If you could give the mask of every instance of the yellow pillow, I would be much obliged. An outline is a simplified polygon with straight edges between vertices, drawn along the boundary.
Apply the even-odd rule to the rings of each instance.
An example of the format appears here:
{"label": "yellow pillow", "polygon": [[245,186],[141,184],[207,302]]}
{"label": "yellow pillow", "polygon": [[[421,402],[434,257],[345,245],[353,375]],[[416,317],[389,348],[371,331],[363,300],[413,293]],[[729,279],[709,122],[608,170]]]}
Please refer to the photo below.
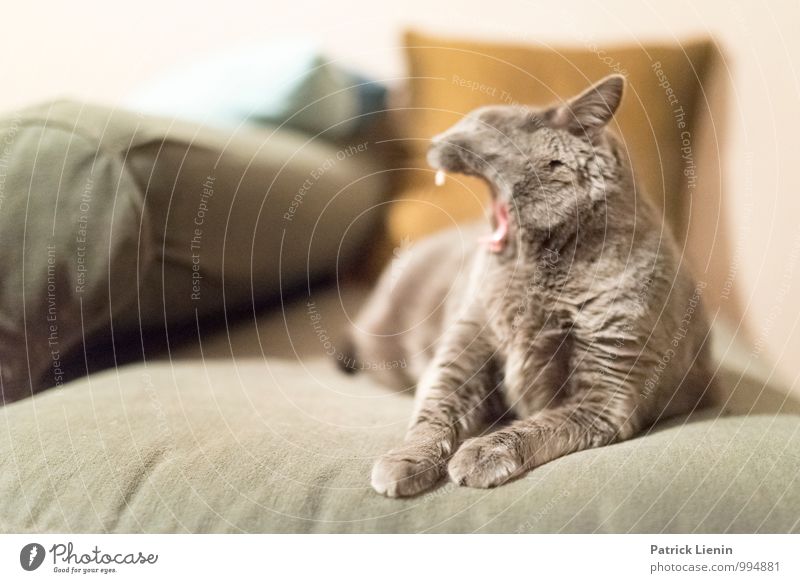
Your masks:
{"label": "yellow pillow", "polygon": [[623,73],[628,79],[624,101],[610,127],[623,137],[641,187],[662,210],[678,238],[685,236],[684,200],[693,187],[695,174],[692,133],[702,94],[700,89],[712,65],[713,45],[704,40],[671,46],[592,47],[584,49],[562,49],[450,40],[409,31],[405,36],[409,82],[409,107],[400,114],[399,137],[406,143],[408,156],[396,195],[388,213],[389,244],[396,247],[445,227],[481,216],[488,194],[482,180],[451,175],[444,186],[435,187],[433,173],[425,159],[429,139],[478,106],[501,103],[545,105],[574,95],[610,73]]}

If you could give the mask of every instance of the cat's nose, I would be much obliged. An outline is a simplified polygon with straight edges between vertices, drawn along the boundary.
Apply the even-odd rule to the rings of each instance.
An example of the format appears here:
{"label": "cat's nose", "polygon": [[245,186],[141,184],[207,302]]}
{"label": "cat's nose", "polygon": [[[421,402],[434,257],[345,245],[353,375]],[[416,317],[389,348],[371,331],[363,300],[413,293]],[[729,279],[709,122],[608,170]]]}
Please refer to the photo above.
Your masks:
{"label": "cat's nose", "polygon": [[459,137],[448,133],[442,133],[432,137],[429,148],[429,153],[433,153],[447,157],[454,155],[458,155],[459,150],[463,150],[463,142],[457,138]]}
{"label": "cat's nose", "polygon": [[462,172],[465,168],[465,155],[469,154],[467,136],[462,132],[451,130],[436,135],[431,139],[430,146],[427,153],[427,158],[428,164],[434,168],[454,172]]}
{"label": "cat's nose", "polygon": [[430,142],[431,147],[437,146],[441,145],[445,138],[445,134],[443,133],[442,133],[434,135],[431,139]]}
{"label": "cat's nose", "polygon": [[439,169],[441,166],[441,160],[437,144],[432,142],[431,146],[428,151],[426,157],[428,163],[432,168]]}
{"label": "cat's nose", "polygon": [[463,134],[450,131],[435,134],[431,139],[431,146],[454,145],[459,145],[463,140]]}

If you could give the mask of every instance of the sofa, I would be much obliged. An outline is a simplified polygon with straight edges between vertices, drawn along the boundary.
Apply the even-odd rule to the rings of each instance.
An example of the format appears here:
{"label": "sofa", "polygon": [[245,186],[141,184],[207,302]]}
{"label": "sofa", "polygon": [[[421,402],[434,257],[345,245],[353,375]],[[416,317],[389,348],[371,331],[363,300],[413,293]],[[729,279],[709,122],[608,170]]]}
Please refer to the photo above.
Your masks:
{"label": "sofa", "polygon": [[[411,411],[413,396],[377,385],[369,375],[346,375],[334,359],[342,330],[357,311],[390,247],[404,244],[397,225],[407,223],[421,235],[442,225],[415,219],[409,205],[431,204],[381,135],[360,134],[323,142],[291,128],[264,125],[222,128],[62,99],[11,114],[1,120],[0,249],[5,270],[0,292],[0,380],[4,405],[0,411],[0,532],[229,533],[542,532],[800,532],[800,403],[762,371],[748,365],[748,350],[721,321],[714,324],[714,352],[725,397],[718,407],[663,421],[630,441],[573,454],[549,463],[504,486],[489,490],[468,489],[446,482],[419,497],[397,500],[378,496],[368,484],[372,461],[401,439]],[[687,226],[674,201],[663,201],[676,230]],[[436,207],[446,210],[456,195],[449,191]],[[418,193],[391,198],[398,187]]]}

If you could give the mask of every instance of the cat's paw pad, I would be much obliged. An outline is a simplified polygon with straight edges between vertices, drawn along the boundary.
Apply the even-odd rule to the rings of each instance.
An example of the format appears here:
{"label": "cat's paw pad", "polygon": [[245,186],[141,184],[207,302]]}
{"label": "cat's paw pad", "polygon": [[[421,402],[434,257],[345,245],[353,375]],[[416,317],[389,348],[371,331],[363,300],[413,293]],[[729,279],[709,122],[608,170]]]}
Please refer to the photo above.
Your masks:
{"label": "cat's paw pad", "polygon": [[448,465],[448,472],[453,482],[459,485],[478,488],[489,488],[502,484],[522,471],[522,463],[515,449],[507,443],[497,439],[490,435],[469,440],[464,443],[457,451]]}
{"label": "cat's paw pad", "polygon": [[443,460],[401,449],[390,452],[378,459],[372,470],[371,483],[376,492],[391,497],[403,497],[415,495],[432,487],[440,480],[444,473],[444,464]]}

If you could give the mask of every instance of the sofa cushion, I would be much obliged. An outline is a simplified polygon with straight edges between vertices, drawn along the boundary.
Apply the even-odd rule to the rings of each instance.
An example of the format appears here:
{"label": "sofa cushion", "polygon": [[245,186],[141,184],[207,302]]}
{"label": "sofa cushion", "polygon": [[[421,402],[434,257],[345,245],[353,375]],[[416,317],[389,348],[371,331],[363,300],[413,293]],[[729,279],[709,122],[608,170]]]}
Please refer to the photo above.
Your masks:
{"label": "sofa cushion", "polygon": [[370,161],[370,142],[337,146],[290,131],[215,131],[200,126],[63,100],[24,110],[0,120],[1,165],[0,198],[0,259],[5,268],[0,293],[0,382],[4,403],[62,383],[72,374],[83,374],[94,354],[106,355],[114,364],[122,347],[113,340],[133,333],[127,344],[137,348],[141,328],[168,335],[172,325],[210,316],[225,322],[227,312],[278,298],[282,292],[328,276],[354,262],[378,220],[378,212],[369,212],[384,196],[383,178]]}
{"label": "sofa cushion", "polygon": [[279,359],[217,360],[151,363],[108,371],[5,407],[0,426],[0,530],[7,532],[791,532],[800,531],[800,490],[797,486],[800,416],[719,417],[716,412],[669,421],[630,441],[570,455],[538,468],[520,480],[492,490],[468,489],[445,482],[437,489],[413,499],[397,500],[377,496],[369,486],[370,467],[376,457],[400,440],[413,404],[410,396],[380,389],[366,376],[350,377],[336,371],[332,362],[312,359],[299,363]]}
{"label": "sofa cushion", "polygon": [[330,353],[338,351],[338,334],[363,302],[367,289],[348,285],[327,287],[219,331],[201,327],[202,342],[188,341],[145,363],[96,374],[2,409],[0,424],[0,528],[6,531],[245,532],[558,532],[689,532],[783,532],[798,529],[797,448],[800,432],[799,402],[757,375],[722,330],[715,345],[721,384],[727,389],[726,416],[711,410],[691,419],[673,419],[630,441],[569,456],[541,467],[519,481],[490,491],[472,490],[443,483],[440,488],[411,500],[385,500],[368,486],[372,461],[403,437],[413,398],[378,387],[369,376],[342,374],[334,367]]}

